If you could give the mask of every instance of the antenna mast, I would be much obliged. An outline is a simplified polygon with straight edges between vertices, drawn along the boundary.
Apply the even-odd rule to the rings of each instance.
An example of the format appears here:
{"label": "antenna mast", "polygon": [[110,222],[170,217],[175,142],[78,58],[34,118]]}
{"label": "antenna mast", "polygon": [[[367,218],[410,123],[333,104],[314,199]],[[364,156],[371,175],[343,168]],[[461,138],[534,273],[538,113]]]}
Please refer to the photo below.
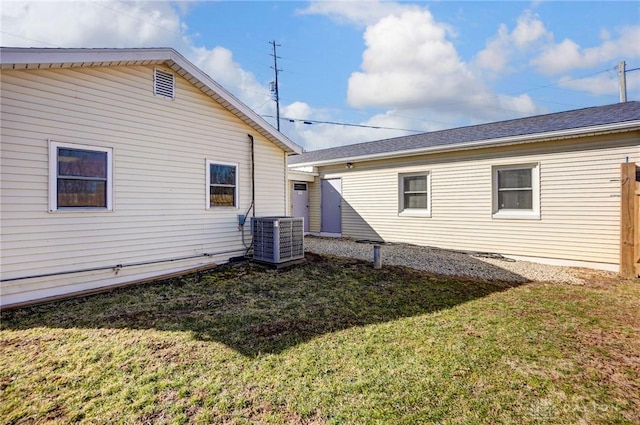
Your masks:
{"label": "antenna mast", "polygon": [[279,132],[280,130],[280,114],[279,97],[278,76],[278,72],[283,70],[277,68],[277,60],[280,56],[277,56],[276,49],[281,44],[276,44],[275,40],[268,42],[272,45],[273,51],[272,55],[274,60],[274,66],[271,68],[274,69],[275,76],[275,80],[271,84],[272,99],[276,102],[276,127]]}

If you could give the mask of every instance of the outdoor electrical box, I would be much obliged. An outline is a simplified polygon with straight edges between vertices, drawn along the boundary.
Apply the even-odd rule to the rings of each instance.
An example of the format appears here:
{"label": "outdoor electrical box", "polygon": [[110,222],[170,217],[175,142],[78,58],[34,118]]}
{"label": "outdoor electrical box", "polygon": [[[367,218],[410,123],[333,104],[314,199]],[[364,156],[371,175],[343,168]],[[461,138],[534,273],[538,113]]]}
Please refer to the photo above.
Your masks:
{"label": "outdoor electrical box", "polygon": [[253,253],[253,260],[256,261],[277,264],[283,263],[304,258],[304,220],[300,217],[257,217],[252,219]]}

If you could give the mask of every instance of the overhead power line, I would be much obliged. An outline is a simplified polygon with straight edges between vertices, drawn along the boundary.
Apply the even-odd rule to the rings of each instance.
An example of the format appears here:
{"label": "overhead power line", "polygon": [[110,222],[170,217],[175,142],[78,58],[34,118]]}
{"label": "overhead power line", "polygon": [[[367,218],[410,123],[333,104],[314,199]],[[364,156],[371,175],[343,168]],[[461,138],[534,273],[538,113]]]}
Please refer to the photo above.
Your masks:
{"label": "overhead power line", "polygon": [[62,48],[62,46],[57,45],[39,40],[25,37],[17,34],[4,31],[0,31],[0,33],[8,35],[26,40],[31,41],[58,48]]}
{"label": "overhead power line", "polygon": [[95,1],[89,0],[89,2],[109,10],[136,20],[148,25],[170,32],[182,36],[182,33],[166,27],[161,25],[158,25],[150,20],[141,18],[139,17],[121,10],[108,6],[102,2]]}
{"label": "overhead power line", "polygon": [[534,87],[524,91],[520,92],[514,92],[510,93],[511,95],[522,94],[527,94],[530,92],[547,88],[561,85],[570,82],[591,77],[600,74],[609,72],[613,70],[617,69],[617,64],[616,67],[609,68],[591,73],[584,75],[564,80],[560,80],[550,84]]}
{"label": "overhead power line", "polygon": [[[346,123],[330,121],[326,121],[305,119],[300,119],[284,117],[280,117],[281,119],[286,120],[290,122],[299,122],[307,125],[318,124],[334,125],[355,127],[375,129],[395,130],[411,132],[418,133],[422,133],[426,130],[418,130],[399,128],[379,126],[366,125],[360,124]],[[274,116],[270,115],[263,115],[263,117],[274,118]]]}

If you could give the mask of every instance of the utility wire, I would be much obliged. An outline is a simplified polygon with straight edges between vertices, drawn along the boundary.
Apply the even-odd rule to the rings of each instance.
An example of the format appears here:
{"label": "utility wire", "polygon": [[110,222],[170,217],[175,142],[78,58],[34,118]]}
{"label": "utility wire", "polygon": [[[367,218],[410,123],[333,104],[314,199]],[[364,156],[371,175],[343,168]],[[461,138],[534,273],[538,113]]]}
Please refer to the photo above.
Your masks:
{"label": "utility wire", "polygon": [[513,93],[508,93],[512,95],[519,94],[526,94],[529,92],[539,90],[550,87],[561,85],[569,82],[587,78],[593,76],[611,71],[617,69],[617,66],[613,68],[609,68],[585,75],[569,79],[558,81],[554,83],[549,84],[532,88],[525,91]]}
{"label": "utility wire", "polygon": [[[304,119],[281,117],[281,119],[290,121],[291,122],[301,122],[305,124],[320,124],[335,125],[355,127],[378,129],[397,130],[418,133],[424,133],[426,130],[416,130],[410,129],[375,126],[328,121],[324,121]],[[508,93],[510,95],[521,94],[525,94],[529,92],[560,85],[568,82],[582,79],[617,69],[617,65],[616,67],[610,68],[598,71],[585,75],[565,80],[560,81],[550,84],[531,88],[525,91]],[[463,102],[450,102],[445,105],[450,106]],[[512,110],[505,108],[501,108],[499,109],[515,112],[520,112],[518,111]],[[640,68],[628,69],[626,72],[638,70]],[[264,117],[275,118],[274,116],[268,115],[263,115]],[[452,124],[450,123],[439,122],[445,124]],[[492,98],[498,95],[491,95]]]}
{"label": "utility wire", "polygon": [[58,48],[62,48],[62,46],[57,45],[39,40],[25,37],[20,35],[8,32],[2,31],[0,31],[0,33],[8,35],[26,40],[31,41]]}
{"label": "utility wire", "polygon": [[[282,118],[294,122],[296,121],[311,124],[325,124],[357,127],[379,129],[385,129],[405,131],[419,133],[424,130],[418,130],[395,128],[344,123],[327,121],[305,120],[286,118]],[[89,0],[89,2],[101,7],[126,16],[152,26],[181,36],[185,36],[181,32],[156,24],[150,21],[106,5],[102,2]],[[510,95],[521,94],[526,94],[530,92],[564,84],[573,81],[586,78],[613,70],[617,69],[617,66],[582,76],[560,81],[550,84],[531,88],[525,91],[506,93]],[[0,31],[0,33],[5,34],[40,43],[56,47],[62,47],[39,40],[32,39],[4,31]],[[634,68],[625,70],[628,72],[640,70],[640,68]],[[450,102],[445,105],[450,106],[463,102]],[[500,109],[504,110],[516,111],[501,107]],[[266,114],[265,117],[271,117]],[[492,97],[497,95],[492,95]]]}
{"label": "utility wire", "polygon": [[[334,125],[355,127],[377,129],[395,130],[411,132],[422,133],[426,130],[418,130],[388,127],[367,125],[347,123],[329,121],[325,121],[304,119],[300,119],[284,117],[280,117],[281,119],[286,120],[290,122],[300,122],[307,125],[316,124],[321,124]],[[263,117],[274,118],[274,116],[270,115],[263,115]]]}
{"label": "utility wire", "polygon": [[[131,18],[139,21],[146,24],[178,35],[183,36],[183,34],[174,30],[154,23],[150,21],[128,13],[126,12],[106,5],[102,2],[94,1],[90,0],[90,2],[96,5],[115,12]],[[179,24],[182,22],[179,20]]]}

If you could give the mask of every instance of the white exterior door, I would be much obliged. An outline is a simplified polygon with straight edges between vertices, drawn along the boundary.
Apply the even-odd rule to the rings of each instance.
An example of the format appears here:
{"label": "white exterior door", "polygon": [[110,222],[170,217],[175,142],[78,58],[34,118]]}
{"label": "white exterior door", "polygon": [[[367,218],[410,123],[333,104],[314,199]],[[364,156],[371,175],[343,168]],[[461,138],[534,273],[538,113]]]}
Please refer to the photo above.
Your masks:
{"label": "white exterior door", "polygon": [[341,235],[341,179],[329,179],[321,181],[321,232],[337,235]]}
{"label": "white exterior door", "polygon": [[309,197],[308,184],[305,182],[296,182],[292,182],[293,187],[292,194],[292,217],[302,217],[304,220],[304,232],[309,232]]}

